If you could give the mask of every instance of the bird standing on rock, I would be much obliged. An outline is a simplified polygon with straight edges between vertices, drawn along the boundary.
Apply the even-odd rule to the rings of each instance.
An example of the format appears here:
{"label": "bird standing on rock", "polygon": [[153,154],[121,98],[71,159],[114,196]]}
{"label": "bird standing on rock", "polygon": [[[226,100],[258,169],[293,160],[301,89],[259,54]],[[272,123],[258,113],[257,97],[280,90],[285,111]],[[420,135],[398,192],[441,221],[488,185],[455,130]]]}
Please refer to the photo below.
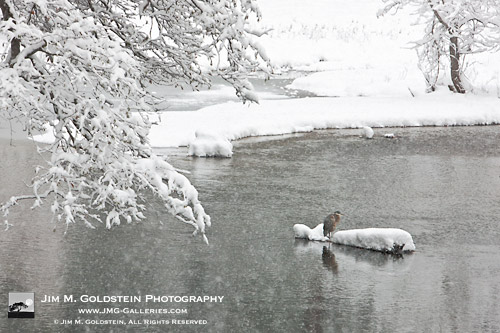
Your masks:
{"label": "bird standing on rock", "polygon": [[342,215],[340,211],[336,211],[332,214],[329,214],[325,219],[323,224],[323,233],[326,238],[327,234],[330,239],[331,238],[331,234],[335,229],[337,225],[340,221],[340,218]]}

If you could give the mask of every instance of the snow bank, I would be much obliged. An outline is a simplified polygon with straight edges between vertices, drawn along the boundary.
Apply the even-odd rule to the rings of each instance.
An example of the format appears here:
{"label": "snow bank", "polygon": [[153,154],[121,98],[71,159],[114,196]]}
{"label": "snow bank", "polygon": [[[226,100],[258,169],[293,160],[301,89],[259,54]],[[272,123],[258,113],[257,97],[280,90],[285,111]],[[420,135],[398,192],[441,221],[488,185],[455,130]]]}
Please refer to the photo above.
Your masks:
{"label": "snow bank", "polygon": [[233,153],[232,150],[232,145],[230,141],[226,138],[220,135],[216,134],[199,131],[195,132],[195,140],[189,144],[188,155],[192,156],[205,157],[231,157]]}
{"label": "snow bank", "polygon": [[[500,123],[500,104],[496,97],[469,94],[459,95],[444,90],[414,98],[410,97],[374,97],[312,98],[277,100],[262,100],[260,104],[244,105],[238,102],[231,102],[207,107],[197,111],[171,111],[162,113],[161,121],[152,127],[149,136],[152,147],[171,147],[190,146],[190,154],[202,156],[231,156],[230,141],[252,136],[277,135],[311,131],[315,129],[379,127],[481,125]],[[53,142],[53,135],[48,130],[48,134],[36,136],[35,140],[42,142]]]}
{"label": "snow bank", "polygon": [[[332,242],[337,244],[350,246],[384,252],[394,252],[395,245],[403,246],[401,251],[415,251],[415,246],[412,237],[409,233],[401,229],[391,228],[369,228],[365,229],[355,229],[335,232],[332,237]],[[329,238],[323,236],[323,222],[312,229],[303,224],[295,224],[293,227],[295,238],[307,239],[313,241],[329,241]]]}
{"label": "snow bank", "polygon": [[278,100],[262,100],[259,105],[243,105],[234,101],[213,106],[190,112],[166,112],[162,114],[161,123],[152,127],[150,137],[153,147],[170,147],[189,146],[196,138],[195,132],[201,128],[205,132],[216,133],[219,138],[224,138],[230,141],[252,136],[276,135],[310,131],[314,129],[378,127],[431,126],[471,125],[500,123],[500,105],[497,98],[477,95],[459,95],[443,91],[416,97],[394,97],[390,98],[376,97],[313,98]]}

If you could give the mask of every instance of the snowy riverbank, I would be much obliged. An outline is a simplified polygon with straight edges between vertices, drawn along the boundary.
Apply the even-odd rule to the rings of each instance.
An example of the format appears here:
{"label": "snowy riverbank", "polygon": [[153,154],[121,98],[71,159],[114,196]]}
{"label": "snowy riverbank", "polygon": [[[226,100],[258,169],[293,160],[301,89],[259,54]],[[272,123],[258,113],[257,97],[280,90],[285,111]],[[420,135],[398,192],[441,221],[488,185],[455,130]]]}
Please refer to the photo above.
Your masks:
{"label": "snowy riverbank", "polygon": [[418,67],[418,59],[412,43],[422,37],[424,26],[416,24],[417,18],[412,9],[399,11],[397,15],[376,16],[384,3],[364,0],[354,2],[345,0],[305,2],[297,0],[263,0],[258,2],[263,14],[263,20],[257,24],[265,33],[257,42],[265,48],[277,73],[293,69],[309,74],[295,79],[287,88],[303,90],[326,98],[276,100],[262,99],[259,105],[244,105],[234,102],[223,103],[191,112],[166,112],[162,114],[161,122],[153,127],[150,134],[151,144],[156,147],[190,146],[190,153],[200,156],[232,156],[231,141],[250,136],[276,135],[330,128],[429,126],[481,125],[500,123],[500,82],[498,53],[487,53],[466,56],[465,61],[470,65],[464,67],[469,91],[465,96],[451,93],[446,86],[451,84],[447,68],[440,73],[437,92],[427,94],[425,80]]}
{"label": "snowy riverbank", "polygon": [[[411,24],[417,19],[409,10],[379,18],[375,14],[384,4],[366,0],[354,2],[345,0],[326,1],[321,0],[311,3],[295,0],[263,0],[260,4],[264,19],[255,25],[267,32],[257,42],[264,47],[277,73],[296,70],[310,74],[295,79],[287,88],[303,90],[324,98],[278,99],[286,96],[260,94],[260,104],[244,105],[238,102],[222,102],[225,95],[229,101],[234,99],[234,91],[226,86],[216,86],[210,91],[194,92],[182,95],[187,106],[195,100],[208,100],[210,96],[216,96],[219,104],[206,107],[196,111],[175,111],[162,112],[156,125],[152,127],[149,137],[152,147],[172,147],[189,146],[189,153],[198,156],[220,156],[229,157],[233,154],[231,141],[250,136],[276,135],[311,131],[315,129],[342,128],[424,126],[482,125],[500,123],[500,82],[498,53],[468,56],[466,60],[475,66],[467,66],[466,76],[472,92],[463,96],[449,92],[446,87],[450,82],[443,70],[438,91],[427,95],[424,78],[418,68],[416,53],[410,46],[413,41],[421,37],[423,26]],[[54,140],[50,133],[34,138],[42,143]],[[166,104],[178,96],[171,92],[166,96]],[[159,115],[150,115],[153,123]],[[206,63],[206,69],[212,68]]]}
{"label": "snowy riverbank", "polygon": [[[500,105],[497,98],[485,96],[469,95],[458,95],[447,92],[426,94],[417,98],[405,97],[388,98],[376,97],[312,98],[281,100],[266,100],[257,105],[244,105],[233,102],[212,106],[191,112],[167,112],[162,114],[161,122],[153,127],[150,134],[151,144],[156,147],[171,147],[188,146],[194,142],[196,132],[210,133],[214,141],[214,145],[222,140],[230,141],[251,136],[276,135],[311,131],[315,129],[340,128],[360,128],[364,126],[378,127],[432,126],[481,125],[500,123]],[[210,147],[206,145],[205,153],[209,153]]]}
{"label": "snowy riverbank", "polygon": [[[483,125],[500,123],[500,104],[498,98],[492,96],[468,95],[459,95],[445,91],[429,94],[424,94],[417,97],[369,97],[313,98],[274,100],[265,100],[258,104],[246,105],[236,102],[229,102],[204,108],[197,111],[174,111],[161,113],[160,121],[152,127],[149,137],[153,147],[177,147],[195,145],[196,149],[190,151],[196,156],[217,155],[229,157],[232,153],[230,141],[253,136],[276,135],[311,131],[315,129],[377,127],[438,126]],[[41,142],[51,142],[54,137],[50,133],[34,138]],[[151,115],[152,119],[156,119],[158,115]]]}

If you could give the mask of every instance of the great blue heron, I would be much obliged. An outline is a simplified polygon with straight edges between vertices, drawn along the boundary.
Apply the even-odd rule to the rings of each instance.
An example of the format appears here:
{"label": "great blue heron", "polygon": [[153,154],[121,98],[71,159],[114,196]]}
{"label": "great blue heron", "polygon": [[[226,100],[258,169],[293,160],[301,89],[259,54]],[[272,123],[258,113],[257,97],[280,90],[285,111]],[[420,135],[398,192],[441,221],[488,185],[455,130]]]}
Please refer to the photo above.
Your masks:
{"label": "great blue heron", "polygon": [[325,237],[328,235],[329,238],[331,238],[331,234],[335,229],[337,225],[340,221],[340,218],[342,215],[340,211],[336,211],[332,214],[330,214],[325,218],[323,228],[323,232]]}

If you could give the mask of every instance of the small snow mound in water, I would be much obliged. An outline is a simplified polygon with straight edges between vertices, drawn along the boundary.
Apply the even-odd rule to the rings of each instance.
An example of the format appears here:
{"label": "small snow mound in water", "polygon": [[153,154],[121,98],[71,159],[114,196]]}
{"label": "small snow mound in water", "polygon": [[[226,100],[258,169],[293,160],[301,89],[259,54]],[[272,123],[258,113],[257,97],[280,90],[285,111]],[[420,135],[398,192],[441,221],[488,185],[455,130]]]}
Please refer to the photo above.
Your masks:
{"label": "small snow mound in water", "polygon": [[338,244],[351,246],[385,252],[393,252],[396,244],[400,246],[404,244],[402,251],[415,251],[415,246],[411,234],[401,229],[391,228],[368,228],[366,229],[357,229],[341,231],[336,232],[332,237],[332,242]]}
{"label": "small snow mound in water", "polygon": [[[415,251],[415,246],[411,234],[401,229],[391,228],[368,228],[366,229],[358,229],[339,231],[334,233],[331,240],[333,243],[384,252],[395,252],[397,248],[399,251]],[[301,238],[313,241],[329,241],[329,238],[323,236],[323,222],[312,229],[303,224],[295,224],[293,228],[295,234],[295,238]],[[404,247],[398,249],[397,246],[402,246],[404,243]]]}
{"label": "small snow mound in water", "polygon": [[321,223],[313,229],[312,229],[307,226],[303,224],[294,224],[293,229],[295,234],[295,238],[301,238],[310,240],[315,241],[329,241],[328,237],[323,236],[323,223]]}
{"label": "small snow mound in water", "polygon": [[374,132],[372,128],[367,126],[365,126],[361,129],[363,129],[363,133],[366,138],[368,139],[372,139],[374,134]]}
{"label": "small snow mound in water", "polygon": [[232,150],[232,145],[230,141],[226,138],[217,134],[210,133],[208,132],[196,131],[195,135],[196,137],[194,141],[189,145],[189,150],[188,154],[191,156],[206,157],[231,157],[233,153]]}

